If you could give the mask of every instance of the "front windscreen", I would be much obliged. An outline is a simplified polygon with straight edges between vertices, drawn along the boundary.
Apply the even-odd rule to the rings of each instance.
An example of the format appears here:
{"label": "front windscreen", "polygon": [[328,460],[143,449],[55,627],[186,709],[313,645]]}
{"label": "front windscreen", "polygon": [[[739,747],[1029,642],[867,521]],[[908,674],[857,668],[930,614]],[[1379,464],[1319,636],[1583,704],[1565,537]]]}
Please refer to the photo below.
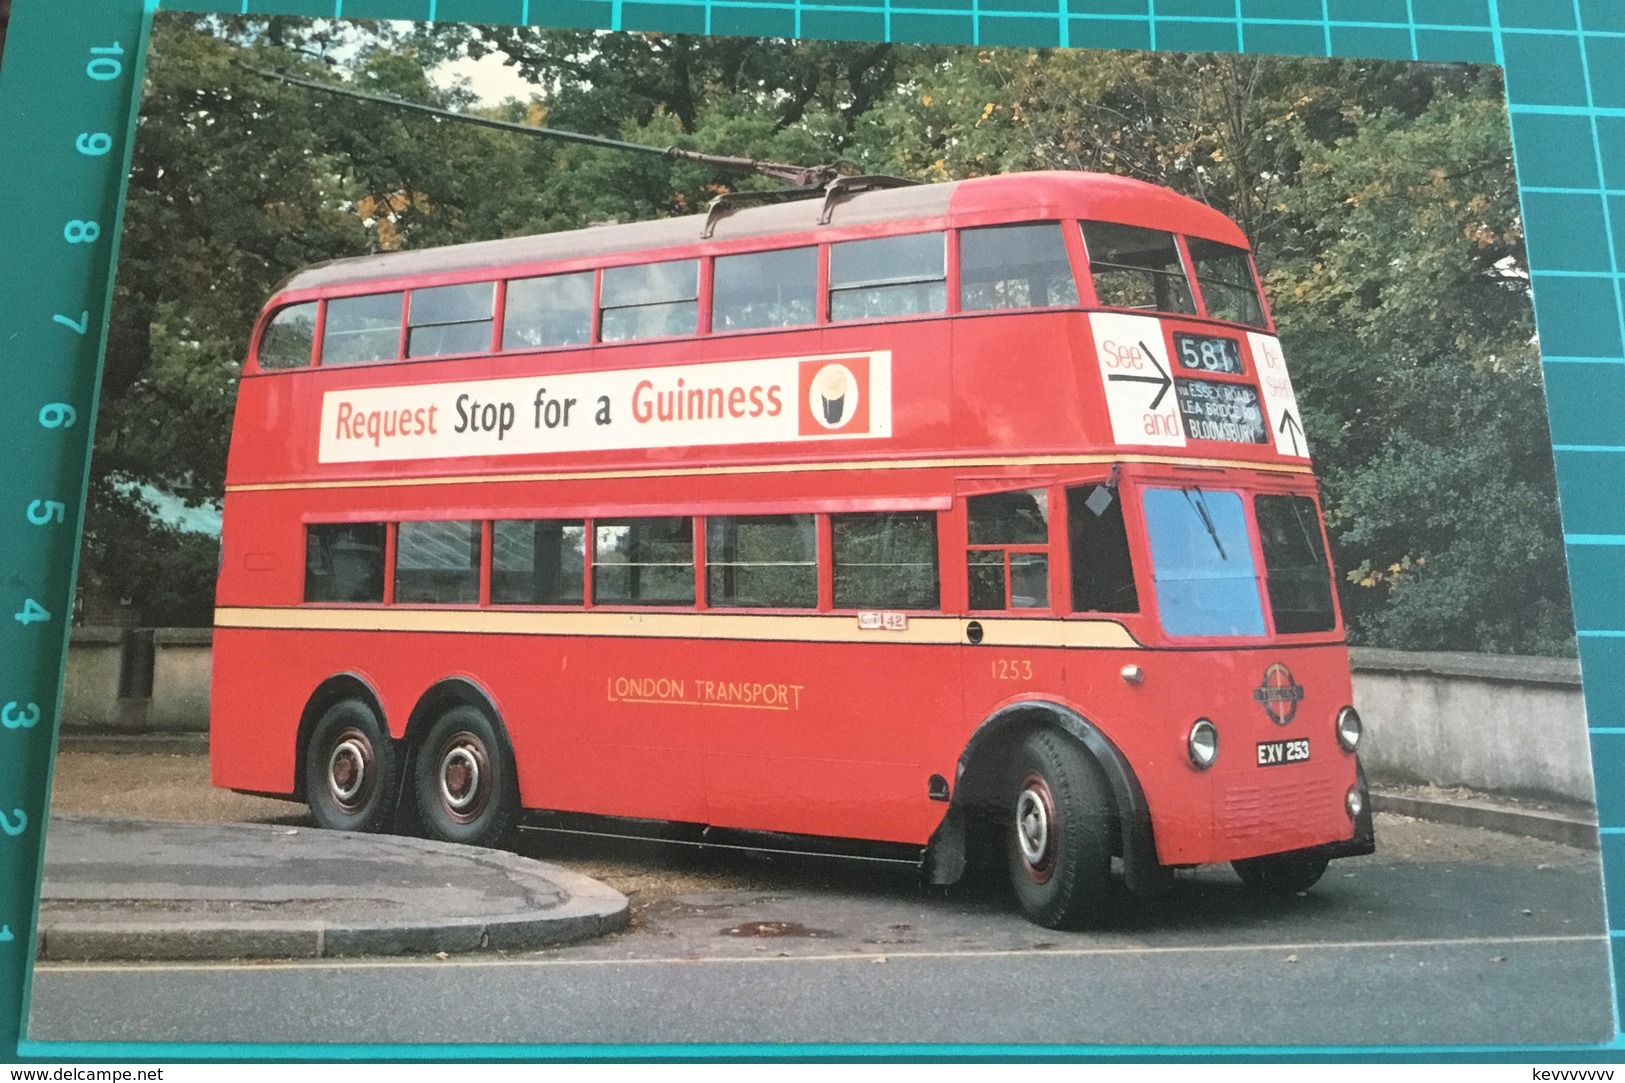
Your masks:
{"label": "front windscreen", "polygon": [[1299,633],[1331,631],[1335,624],[1329,564],[1315,502],[1310,497],[1288,495],[1258,495],[1255,502],[1269,598],[1277,633]]}
{"label": "front windscreen", "polygon": [[1238,492],[1208,491],[1193,487],[1181,489],[1146,489],[1141,497],[1151,551],[1156,598],[1163,628],[1171,636],[1263,636],[1265,625],[1244,501]]}

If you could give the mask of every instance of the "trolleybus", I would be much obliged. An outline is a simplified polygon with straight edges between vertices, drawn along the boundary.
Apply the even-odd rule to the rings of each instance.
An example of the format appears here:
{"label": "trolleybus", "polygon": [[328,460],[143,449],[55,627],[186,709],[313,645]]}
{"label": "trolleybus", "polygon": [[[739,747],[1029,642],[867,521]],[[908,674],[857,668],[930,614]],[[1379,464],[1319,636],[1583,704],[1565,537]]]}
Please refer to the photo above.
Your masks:
{"label": "trolleybus", "polygon": [[1099,918],[1116,859],[1132,891],[1157,893],[1176,867],[1230,861],[1249,886],[1275,893],[1309,888],[1333,858],[1373,849],[1346,649],[1314,479],[1290,380],[1244,236],[1227,217],[1168,190],[1119,177],[1052,171],[907,187],[838,180],[821,198],[716,208],[706,215],[343,260],[300,271],[275,292],[253,335],[231,438],[214,643],[210,754],[215,785],[305,801],[321,826],[371,832],[410,822],[438,840],[494,845],[515,825],[906,860],[946,884],[984,853],[1005,865],[1022,910],[1040,925],[1071,927]]}

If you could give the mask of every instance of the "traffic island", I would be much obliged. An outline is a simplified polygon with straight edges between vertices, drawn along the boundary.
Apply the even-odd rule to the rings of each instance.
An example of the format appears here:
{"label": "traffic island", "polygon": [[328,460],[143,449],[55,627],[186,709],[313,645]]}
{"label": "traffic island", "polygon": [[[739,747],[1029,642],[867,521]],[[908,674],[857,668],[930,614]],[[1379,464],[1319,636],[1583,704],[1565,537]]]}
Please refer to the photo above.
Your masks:
{"label": "traffic island", "polygon": [[628,899],[604,884],[555,865],[503,852],[404,837],[333,832],[307,827],[167,822],[56,815],[49,822],[37,941],[39,960],[206,960],[248,958],[309,958],[528,950],[598,936],[627,926]]}

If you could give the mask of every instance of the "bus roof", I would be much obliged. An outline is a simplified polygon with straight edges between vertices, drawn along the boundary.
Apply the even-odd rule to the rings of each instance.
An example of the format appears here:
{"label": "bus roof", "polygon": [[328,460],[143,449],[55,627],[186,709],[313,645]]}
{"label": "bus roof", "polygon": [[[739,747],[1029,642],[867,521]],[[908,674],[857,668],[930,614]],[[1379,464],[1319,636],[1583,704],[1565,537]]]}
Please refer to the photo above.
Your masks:
{"label": "bus roof", "polygon": [[[1127,178],[1087,172],[1053,171],[999,175],[952,182],[857,192],[835,203],[829,224],[819,224],[825,202],[814,198],[736,210],[717,219],[711,239],[719,242],[768,236],[807,234],[824,228],[958,216],[1014,221],[1048,218],[1078,218],[1108,221],[1191,234],[1245,248],[1248,241],[1232,221],[1206,205],[1162,187]],[[328,261],[296,272],[276,292],[334,287],[374,281],[478,270],[692,246],[702,241],[707,215],[694,215],[639,223],[596,226],[578,230]]]}

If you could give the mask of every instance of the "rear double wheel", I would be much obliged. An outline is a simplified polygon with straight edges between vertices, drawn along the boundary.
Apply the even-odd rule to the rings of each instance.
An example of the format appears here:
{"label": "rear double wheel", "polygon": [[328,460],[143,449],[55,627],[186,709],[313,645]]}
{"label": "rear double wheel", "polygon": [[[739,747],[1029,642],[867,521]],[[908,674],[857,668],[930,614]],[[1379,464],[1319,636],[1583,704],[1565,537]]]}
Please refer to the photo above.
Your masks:
{"label": "rear double wheel", "polygon": [[1074,739],[1052,730],[1036,730],[1025,738],[1012,761],[1013,805],[1007,832],[1007,868],[1019,905],[1029,919],[1042,926],[1059,929],[1080,928],[1100,919],[1109,884],[1111,849],[1111,806],[1103,773],[1087,752]]}
{"label": "rear double wheel", "polygon": [[487,847],[501,845],[514,819],[519,799],[512,759],[497,727],[485,712],[465,703],[449,708],[434,721],[417,750],[414,768],[414,792],[419,817],[428,836],[444,841]]}
{"label": "rear double wheel", "polygon": [[388,831],[399,781],[397,752],[377,713],[366,701],[351,697],[331,705],[317,721],[307,746],[304,771],[305,796],[316,822],[324,828],[367,832]]}

